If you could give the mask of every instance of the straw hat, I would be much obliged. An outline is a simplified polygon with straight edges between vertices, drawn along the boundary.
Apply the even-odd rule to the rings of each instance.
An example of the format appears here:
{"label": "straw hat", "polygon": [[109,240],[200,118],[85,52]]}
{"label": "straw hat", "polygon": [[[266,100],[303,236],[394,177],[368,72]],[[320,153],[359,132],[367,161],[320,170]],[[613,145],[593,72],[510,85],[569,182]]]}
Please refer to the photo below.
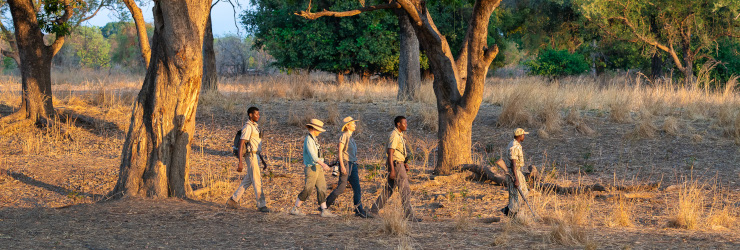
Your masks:
{"label": "straw hat", "polygon": [[324,130],[323,127],[324,123],[321,121],[317,119],[311,119],[309,124],[306,124],[306,127],[309,128],[313,128],[321,132],[325,132],[325,128]]}
{"label": "straw hat", "polygon": [[345,131],[346,126],[351,122],[360,121],[354,119],[350,116],[343,118],[343,120],[344,124],[341,129],[341,131]]}
{"label": "straw hat", "polygon": [[521,128],[517,128],[514,132],[514,136],[516,137],[517,136],[528,134],[530,133],[525,131],[525,130]]}

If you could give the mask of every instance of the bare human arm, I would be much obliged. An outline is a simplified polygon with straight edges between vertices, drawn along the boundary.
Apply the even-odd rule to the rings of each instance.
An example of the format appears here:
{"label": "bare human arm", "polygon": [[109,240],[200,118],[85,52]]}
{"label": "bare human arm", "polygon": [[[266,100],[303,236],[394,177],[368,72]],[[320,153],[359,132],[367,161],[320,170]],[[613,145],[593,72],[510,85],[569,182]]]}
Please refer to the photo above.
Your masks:
{"label": "bare human arm", "polygon": [[518,177],[515,170],[516,162],[518,160],[514,159],[511,159],[511,167],[510,165],[513,181],[514,179],[514,186],[518,188],[519,188],[520,184]]}
{"label": "bare human arm", "polygon": [[338,145],[338,148],[337,152],[339,152],[338,155],[339,164],[340,168],[340,171],[342,175],[346,175],[347,173],[346,167],[345,166],[343,156],[344,158],[344,153],[343,149],[345,144],[341,141],[340,141]]}
{"label": "bare human arm", "polygon": [[396,173],[394,164],[393,155],[395,151],[393,148],[388,148],[387,153],[387,164],[389,172],[389,178],[393,180],[397,179],[396,178]]}
{"label": "bare human arm", "polygon": [[238,153],[238,163],[237,172],[242,172],[243,170],[243,153],[244,147],[246,140],[244,139],[240,139]]}

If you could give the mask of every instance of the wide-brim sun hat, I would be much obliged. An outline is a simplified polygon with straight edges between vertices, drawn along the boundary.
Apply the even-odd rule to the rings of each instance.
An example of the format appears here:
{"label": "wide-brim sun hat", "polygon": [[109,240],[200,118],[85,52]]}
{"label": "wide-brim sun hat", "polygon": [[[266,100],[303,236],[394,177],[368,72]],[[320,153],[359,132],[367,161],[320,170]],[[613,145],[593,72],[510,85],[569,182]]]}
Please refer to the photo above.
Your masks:
{"label": "wide-brim sun hat", "polygon": [[317,131],[324,132],[327,130],[323,129],[323,127],[324,123],[321,121],[317,119],[311,119],[309,123],[305,125],[308,128],[313,128],[317,130]]}
{"label": "wide-brim sun hat", "polygon": [[343,120],[344,125],[342,126],[341,131],[344,131],[347,125],[348,125],[352,122],[360,121],[355,119],[354,119],[350,116],[346,117]]}

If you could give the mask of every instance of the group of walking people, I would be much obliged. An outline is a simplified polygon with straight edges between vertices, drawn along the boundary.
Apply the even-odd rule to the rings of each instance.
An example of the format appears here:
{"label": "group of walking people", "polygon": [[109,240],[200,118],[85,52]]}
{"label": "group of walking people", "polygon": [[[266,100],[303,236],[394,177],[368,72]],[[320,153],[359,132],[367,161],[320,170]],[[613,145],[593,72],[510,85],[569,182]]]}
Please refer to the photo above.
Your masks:
{"label": "group of walking people", "polygon": [[[335,202],[338,196],[344,192],[349,182],[353,192],[353,209],[356,216],[363,218],[372,218],[377,216],[397,187],[401,196],[405,217],[412,221],[421,222],[421,218],[414,216],[410,200],[411,195],[408,172],[407,150],[404,134],[408,127],[407,119],[403,116],[398,116],[393,119],[394,128],[389,137],[386,149],[386,168],[388,172],[387,180],[379,196],[368,212],[362,205],[362,191],[360,186],[359,167],[357,160],[357,145],[352,135],[357,127],[357,120],[349,116],[344,118],[338,145],[338,159],[337,164],[339,180],[336,188],[327,196],[327,188],[325,173],[332,172],[332,168],[325,162],[318,136],[325,131],[323,122],[317,119],[312,119],[305,126],[308,133],[304,138],[303,149],[303,159],[305,179],[304,185],[289,213],[298,216],[306,216],[301,207],[316,188],[318,207],[321,217],[337,217],[329,209]],[[246,174],[240,184],[226,203],[229,208],[239,208],[240,197],[249,186],[253,186],[258,212],[272,212],[266,205],[266,199],[261,186],[261,177],[258,158],[260,159],[264,170],[268,166],[261,152],[261,135],[258,128],[260,113],[258,108],[252,106],[247,110],[249,122],[242,128],[238,151],[238,173],[246,170]],[[518,193],[526,195],[527,186],[520,169],[524,165],[521,144],[527,132],[519,128],[514,132],[514,140],[509,144],[508,159],[509,205],[500,211],[507,215],[516,215],[519,205]]]}

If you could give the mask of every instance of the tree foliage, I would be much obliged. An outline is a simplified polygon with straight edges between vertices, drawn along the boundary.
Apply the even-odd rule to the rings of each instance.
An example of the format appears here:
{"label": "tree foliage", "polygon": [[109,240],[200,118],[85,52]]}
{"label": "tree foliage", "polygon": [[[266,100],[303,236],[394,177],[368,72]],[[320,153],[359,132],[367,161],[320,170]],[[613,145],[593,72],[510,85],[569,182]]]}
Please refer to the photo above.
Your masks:
{"label": "tree foliage", "polygon": [[[308,20],[292,14],[296,11],[306,8],[308,3],[296,4],[290,1],[270,0],[253,0],[254,9],[246,11],[242,16],[242,22],[255,38],[255,46],[266,50],[275,58],[274,66],[283,69],[297,69],[320,70],[337,73],[358,73],[362,72],[383,73],[395,73],[399,50],[397,30],[397,18],[390,12],[380,11],[347,18],[323,18],[319,20]],[[331,9],[340,10],[360,7],[360,3],[353,1],[332,0],[312,1],[311,10]]]}
{"label": "tree foliage", "polygon": [[658,53],[665,53],[671,58],[674,64],[684,75],[688,79],[692,79],[696,60],[708,55],[709,47],[717,43],[720,39],[740,36],[740,22],[737,18],[740,10],[740,0],[633,0],[629,1],[609,0],[577,0],[578,4],[586,17],[600,27],[601,32],[612,37],[651,46]]}
{"label": "tree foliage", "polygon": [[538,55],[536,59],[526,62],[525,64],[530,67],[530,73],[536,75],[540,75],[554,77],[584,74],[589,70],[589,66],[584,56],[578,53],[571,53],[566,50],[543,49]]}

